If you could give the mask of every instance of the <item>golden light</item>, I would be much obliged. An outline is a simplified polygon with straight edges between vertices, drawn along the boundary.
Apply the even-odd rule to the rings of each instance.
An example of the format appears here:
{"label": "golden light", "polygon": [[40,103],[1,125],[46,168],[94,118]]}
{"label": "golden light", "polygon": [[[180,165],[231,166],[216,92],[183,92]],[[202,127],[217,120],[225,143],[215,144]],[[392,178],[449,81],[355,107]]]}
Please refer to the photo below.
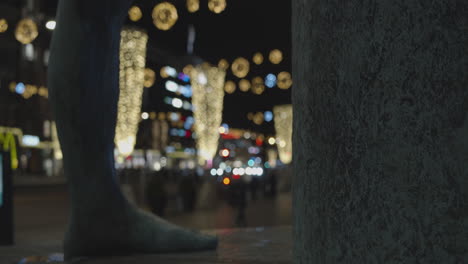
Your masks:
{"label": "golden light", "polygon": [[153,86],[155,82],[156,76],[155,72],[151,69],[150,68],[146,68],[144,71],[144,87],[148,88]]}
{"label": "golden light", "polygon": [[164,112],[160,112],[159,114],[158,112],[158,119],[161,120],[161,121],[166,119],[166,114]]}
{"label": "golden light", "polygon": [[264,119],[264,114],[261,112],[257,112],[253,117],[253,122],[257,125],[261,125],[263,123]]}
{"label": "golden light", "polygon": [[229,68],[229,64],[227,60],[225,59],[221,59],[218,64],[218,66],[220,69],[227,70]]}
{"label": "golden light", "polygon": [[290,73],[286,72],[281,72],[278,74],[277,81],[277,86],[281,89],[289,89],[292,85],[292,77]]}
{"label": "golden light", "polygon": [[276,142],[279,154],[280,160],[285,164],[289,164],[292,160],[292,124],[293,116],[292,105],[282,105],[280,106],[275,106],[273,110],[274,112],[274,116],[276,135]]}
{"label": "golden light", "polygon": [[253,59],[252,59],[255,64],[259,65],[263,63],[264,59],[263,55],[259,52],[258,52],[254,54]]}
{"label": "golden light", "polygon": [[169,76],[166,70],[166,67],[162,67],[160,70],[160,75],[164,80],[164,78],[168,78]]}
{"label": "golden light", "polygon": [[248,120],[253,120],[254,114],[254,113],[249,112],[247,115]]}
{"label": "golden light", "polygon": [[7,19],[0,19],[0,33],[6,32],[8,28],[8,24],[6,20]]}
{"label": "golden light", "polygon": [[230,179],[226,177],[226,178],[223,179],[223,184],[225,185],[229,185],[231,181]]}
{"label": "golden light", "polygon": [[274,137],[270,137],[268,140],[268,142],[270,145],[274,145],[276,142],[275,138]]}
{"label": "golden light", "polygon": [[156,113],[154,112],[150,112],[150,114],[149,115],[151,120],[155,120],[156,118]]}
{"label": "golden light", "polygon": [[248,80],[244,79],[243,79],[239,81],[239,89],[243,92],[247,92],[251,88],[251,84]]}
{"label": "golden light", "polygon": [[224,11],[227,5],[226,0],[209,0],[208,4],[209,10],[211,10],[213,12],[218,14]]}
{"label": "golden light", "polygon": [[212,160],[215,155],[218,148],[218,143],[219,137],[218,128],[221,126],[224,94],[225,71],[216,67],[212,67],[205,65],[199,65],[191,73],[191,82],[193,91],[192,100],[195,123],[194,130],[197,136],[196,141],[198,152],[198,161],[200,165],[204,165],[207,160]]}
{"label": "golden light", "polygon": [[226,132],[226,128],[222,126],[220,126],[218,130],[220,134],[225,134]]}
{"label": "golden light", "polygon": [[259,95],[263,93],[265,89],[265,87],[263,79],[260,77],[256,77],[252,79],[252,92],[255,94]]}
{"label": "golden light", "polygon": [[277,49],[275,49],[271,51],[269,55],[269,60],[274,64],[280,64],[283,59],[283,55],[281,51]]}
{"label": "golden light", "polygon": [[191,72],[193,69],[194,68],[193,65],[189,64],[190,65],[186,65],[183,69],[183,73],[190,76]]}
{"label": "golden light", "polygon": [[20,43],[24,44],[28,44],[35,40],[37,38],[38,34],[38,29],[36,23],[31,19],[27,18],[19,21],[16,28],[15,33],[15,37]]}
{"label": "golden light", "polygon": [[137,6],[133,6],[129,9],[128,13],[129,19],[134,22],[139,21],[142,17],[142,13],[141,9]]}
{"label": "golden light", "polygon": [[163,2],[161,3],[156,5],[153,10],[152,14],[153,22],[156,27],[161,30],[168,30],[177,22],[178,18],[177,10],[175,6],[172,4],[168,2]]}
{"label": "golden light", "polygon": [[187,8],[189,12],[193,13],[199,10],[199,4],[200,6],[199,0],[187,0],[186,3]]}
{"label": "golden light", "polygon": [[249,61],[246,59],[242,57],[240,57],[233,61],[231,68],[234,75],[239,78],[244,78],[249,72],[250,68]]}
{"label": "golden light", "polygon": [[63,158],[63,154],[61,150],[60,143],[59,141],[55,122],[52,122],[51,127],[52,146],[54,158],[57,160],[62,160]]}
{"label": "golden light", "polygon": [[225,157],[229,157],[230,153],[231,152],[227,149],[222,149],[220,152],[220,154],[221,156],[227,158]]}
{"label": "golden light", "polygon": [[226,81],[224,89],[226,93],[231,94],[235,92],[236,88],[236,84],[232,81]]}
{"label": "golden light", "polygon": [[126,156],[130,155],[133,151],[136,140],[136,135],[140,119],[140,115],[144,82],[144,74],[146,55],[146,46],[148,38],[147,34],[141,31],[134,29],[123,29],[121,33],[120,54],[120,63],[119,84],[120,92],[118,104],[118,110],[116,131],[115,140],[117,148],[121,155]]}

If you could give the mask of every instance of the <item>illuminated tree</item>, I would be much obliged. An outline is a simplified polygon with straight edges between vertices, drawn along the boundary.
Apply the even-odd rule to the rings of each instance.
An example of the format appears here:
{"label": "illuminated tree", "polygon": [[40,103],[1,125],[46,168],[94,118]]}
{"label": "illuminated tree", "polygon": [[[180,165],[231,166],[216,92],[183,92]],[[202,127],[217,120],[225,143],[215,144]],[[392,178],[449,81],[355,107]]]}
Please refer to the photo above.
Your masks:
{"label": "illuminated tree", "polygon": [[294,259],[296,263],[468,263],[468,82],[467,1],[443,1],[431,2],[399,0],[363,1],[313,1],[293,0],[293,71],[294,83],[293,96],[294,118],[293,123],[294,175]]}
{"label": "illuminated tree", "polygon": [[118,104],[118,110],[115,143],[120,154],[124,156],[130,155],[134,149],[140,116],[144,83],[146,51],[146,45],[148,37],[147,34],[139,30],[131,29],[125,29],[121,31],[120,57],[119,86],[120,90]]}
{"label": "illuminated tree", "polygon": [[132,1],[128,0],[104,0],[100,1],[78,0],[61,0],[58,7],[57,24],[52,40],[48,79],[50,92],[50,99],[56,121],[58,135],[63,155],[64,170],[69,182],[71,199],[71,214],[69,226],[64,241],[64,253],[67,260],[81,256],[147,253],[211,249],[216,247],[217,242],[215,238],[183,229],[142,211],[130,204],[123,196],[116,177],[114,159],[114,142],[119,94],[119,55],[121,26]]}
{"label": "illuminated tree", "polygon": [[292,159],[292,128],[293,116],[292,105],[283,105],[279,106],[274,106],[274,118],[276,134],[276,140],[275,140],[278,150],[280,160],[285,164],[289,164]]}
{"label": "illuminated tree", "polygon": [[225,72],[224,70],[214,67],[206,66],[197,66],[191,73],[191,77],[193,90],[193,96],[192,101],[194,109],[195,129],[198,154],[199,164],[204,165],[207,161],[212,160],[218,149],[219,134],[218,129],[222,121],[222,116],[224,92]]}

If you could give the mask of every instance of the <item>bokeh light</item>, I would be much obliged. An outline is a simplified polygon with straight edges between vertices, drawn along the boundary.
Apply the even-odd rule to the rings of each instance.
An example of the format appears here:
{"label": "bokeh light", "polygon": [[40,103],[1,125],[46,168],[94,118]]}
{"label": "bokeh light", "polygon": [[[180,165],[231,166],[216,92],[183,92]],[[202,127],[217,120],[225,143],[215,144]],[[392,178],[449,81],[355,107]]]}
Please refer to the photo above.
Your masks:
{"label": "bokeh light", "polygon": [[176,23],[178,19],[178,15],[176,7],[172,4],[168,2],[164,2],[157,4],[154,8],[152,14],[153,22],[156,27],[161,30],[169,30]]}
{"label": "bokeh light", "polygon": [[222,118],[224,91],[225,71],[216,67],[203,66],[201,65],[195,68],[191,73],[191,79],[193,91],[192,101],[194,113],[195,125],[196,141],[198,152],[198,161],[200,165],[205,165],[205,163],[213,158],[217,151],[219,136],[218,129],[221,124]]}
{"label": "bokeh light", "polygon": [[239,90],[243,92],[247,92],[249,91],[251,87],[251,83],[247,80],[245,79],[243,79],[239,81]]}
{"label": "bokeh light", "polygon": [[255,64],[259,65],[263,63],[264,59],[263,55],[259,52],[258,52],[256,53],[255,53],[252,60]]}
{"label": "bokeh light", "polygon": [[221,59],[218,63],[218,67],[221,69],[226,70],[229,68],[229,64],[227,60],[225,59]]}
{"label": "bokeh light", "polygon": [[224,11],[227,5],[226,0],[209,0],[208,3],[209,10],[210,10],[215,13],[218,14]]}
{"label": "bokeh light", "polygon": [[136,140],[136,135],[138,128],[138,124],[140,120],[140,115],[144,82],[144,74],[146,55],[146,46],[148,38],[147,34],[142,31],[134,29],[123,29],[121,33],[120,54],[120,65],[119,82],[120,92],[118,104],[118,113],[115,140],[118,150],[123,156],[127,156],[132,153]]}
{"label": "bokeh light", "polygon": [[187,10],[192,13],[193,13],[199,10],[200,5],[199,0],[187,0],[186,2]]}
{"label": "bokeh light", "polygon": [[148,68],[147,67],[144,71],[144,87],[148,88],[154,85],[155,79],[156,79],[156,75],[154,71],[152,69]]}
{"label": "bokeh light", "polygon": [[289,164],[292,160],[292,128],[293,116],[292,105],[282,105],[274,107],[274,118],[276,134],[276,142],[278,150],[280,160],[285,164]]}
{"label": "bokeh light", "polygon": [[272,88],[277,85],[276,84],[277,79],[275,75],[270,73],[270,74],[267,75],[265,79],[265,86],[269,88]]}
{"label": "bokeh light", "polygon": [[290,73],[286,72],[280,72],[278,75],[277,82],[277,86],[281,89],[289,89],[292,85],[292,78]]}
{"label": "bokeh light", "polygon": [[226,81],[224,89],[226,93],[231,94],[235,92],[236,88],[236,84],[232,81]]}
{"label": "bokeh light", "polygon": [[281,51],[277,49],[275,49],[270,52],[269,57],[270,62],[274,64],[280,64],[283,59],[283,55]]}
{"label": "bokeh light", "polygon": [[255,94],[259,95],[263,93],[265,89],[264,83],[262,78],[260,77],[256,77],[252,79],[252,92]]}
{"label": "bokeh light", "polygon": [[137,6],[133,6],[129,9],[128,13],[129,19],[134,22],[135,22],[139,21],[142,17],[142,13],[141,9]]}
{"label": "bokeh light", "polygon": [[244,78],[249,72],[250,68],[249,61],[246,59],[242,57],[240,57],[233,61],[231,68],[234,75],[239,78]]}
{"label": "bokeh light", "polygon": [[25,19],[21,19],[18,23],[15,32],[15,37],[20,43],[24,44],[28,44],[35,40],[37,37],[39,33],[38,34],[38,29],[36,24],[32,19],[26,18]]}
{"label": "bokeh light", "polygon": [[8,24],[6,20],[7,19],[2,19],[4,18],[0,19],[0,33],[6,32],[8,28]]}

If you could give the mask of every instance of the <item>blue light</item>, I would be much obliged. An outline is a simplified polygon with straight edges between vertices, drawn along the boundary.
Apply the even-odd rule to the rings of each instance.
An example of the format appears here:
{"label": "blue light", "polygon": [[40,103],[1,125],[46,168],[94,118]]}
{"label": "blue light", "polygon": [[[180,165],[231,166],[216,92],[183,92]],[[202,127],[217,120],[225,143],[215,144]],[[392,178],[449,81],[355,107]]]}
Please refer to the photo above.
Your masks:
{"label": "blue light", "polygon": [[194,118],[191,116],[187,117],[187,118],[184,124],[184,128],[188,130],[193,126],[194,122]]}
{"label": "blue light", "polygon": [[181,93],[184,97],[188,98],[192,97],[192,87],[190,85],[186,85],[182,87],[181,92]]}
{"label": "blue light", "polygon": [[181,72],[180,74],[179,72],[178,78],[183,81],[185,82],[189,82],[190,81],[190,77],[187,75]]}
{"label": "blue light", "polygon": [[167,146],[166,149],[166,153],[171,153],[175,152],[175,147],[171,146]]}
{"label": "blue light", "polygon": [[173,136],[178,136],[178,130],[174,128],[170,130],[170,135]]}
{"label": "blue light", "polygon": [[270,111],[266,111],[264,114],[264,118],[266,122],[271,122],[273,119],[273,113]]}
{"label": "blue light", "polygon": [[176,113],[171,113],[170,116],[170,120],[174,122],[179,121],[179,115]]}
{"label": "blue light", "polygon": [[265,86],[269,87],[267,88],[273,88],[276,84],[276,80],[277,82],[276,76],[273,74],[268,74],[265,79]]}
{"label": "blue light", "polygon": [[250,159],[248,162],[249,167],[250,166],[254,166],[255,163],[254,160]]}
{"label": "blue light", "polygon": [[178,133],[179,137],[184,137],[186,133],[184,129],[179,129]]}
{"label": "blue light", "polygon": [[25,90],[25,85],[21,82],[20,82],[16,85],[15,89],[16,93],[21,94],[23,94]]}

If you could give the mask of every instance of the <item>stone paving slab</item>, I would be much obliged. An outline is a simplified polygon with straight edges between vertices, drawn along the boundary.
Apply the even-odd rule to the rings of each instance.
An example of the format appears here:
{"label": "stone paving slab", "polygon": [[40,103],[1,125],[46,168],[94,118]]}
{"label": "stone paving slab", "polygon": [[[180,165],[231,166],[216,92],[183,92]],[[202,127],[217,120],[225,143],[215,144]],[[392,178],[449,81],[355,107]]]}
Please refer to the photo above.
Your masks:
{"label": "stone paving slab", "polygon": [[[269,227],[267,228],[259,227],[257,228],[233,229],[216,230],[207,233],[213,233],[218,234],[220,241],[218,250],[205,252],[180,254],[138,255],[119,257],[108,257],[76,260],[71,263],[76,264],[119,264],[128,263],[151,264],[167,263],[168,264],[181,264],[185,263],[196,264],[223,264],[227,263],[242,264],[252,263],[265,264],[287,264],[292,263],[292,231],[291,227]],[[59,261],[61,254],[52,255],[56,260],[47,262],[47,256],[55,252],[60,251],[60,245],[59,241],[50,241],[44,244],[35,246],[31,245],[20,245],[12,247],[0,247],[0,264],[54,263],[59,264],[65,262]],[[29,256],[30,258],[24,259]]]}

